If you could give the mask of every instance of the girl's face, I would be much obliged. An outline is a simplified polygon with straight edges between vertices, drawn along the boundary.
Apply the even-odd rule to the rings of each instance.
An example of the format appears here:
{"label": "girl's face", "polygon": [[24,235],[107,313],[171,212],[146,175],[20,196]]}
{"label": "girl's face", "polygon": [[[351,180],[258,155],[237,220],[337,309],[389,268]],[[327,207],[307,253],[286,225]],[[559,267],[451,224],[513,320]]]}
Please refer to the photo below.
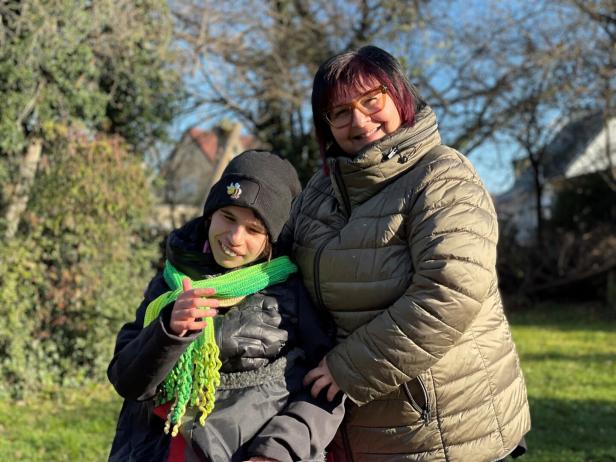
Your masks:
{"label": "girl's face", "polygon": [[366,146],[397,130],[401,124],[401,119],[395,104],[387,92],[379,96],[377,91],[376,97],[383,97],[382,109],[369,115],[364,114],[361,109],[364,99],[373,97],[371,91],[379,88],[380,83],[373,79],[367,79],[349,91],[348,95],[344,96],[336,95],[331,104],[329,113],[334,113],[338,110],[351,110],[350,122],[345,126],[338,128],[330,124],[331,131],[335,140],[342,150],[352,156]]}
{"label": "girl's face", "polygon": [[268,236],[266,228],[261,220],[255,216],[254,212],[250,208],[235,206],[226,206],[215,211],[212,215],[208,233],[209,244],[216,262],[224,268],[236,268],[253,262],[264,254],[268,241]]}

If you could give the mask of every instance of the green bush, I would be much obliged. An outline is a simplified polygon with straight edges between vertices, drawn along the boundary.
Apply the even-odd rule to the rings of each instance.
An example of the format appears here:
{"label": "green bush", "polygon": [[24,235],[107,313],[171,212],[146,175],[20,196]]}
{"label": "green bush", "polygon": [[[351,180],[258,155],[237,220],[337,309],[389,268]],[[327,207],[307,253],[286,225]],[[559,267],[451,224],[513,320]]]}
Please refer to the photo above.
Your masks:
{"label": "green bush", "polygon": [[147,235],[146,220],[151,211],[152,197],[142,165],[117,138],[105,137],[91,138],[74,131],[57,136],[45,146],[45,157],[30,196],[28,207],[17,236],[0,246],[0,314],[4,320],[0,327],[0,394],[20,395],[29,390],[59,384],[78,384],[103,378],[106,365],[111,356],[115,335],[121,323],[130,317],[140,301],[147,280],[152,274],[151,262],[157,257],[157,247]]}

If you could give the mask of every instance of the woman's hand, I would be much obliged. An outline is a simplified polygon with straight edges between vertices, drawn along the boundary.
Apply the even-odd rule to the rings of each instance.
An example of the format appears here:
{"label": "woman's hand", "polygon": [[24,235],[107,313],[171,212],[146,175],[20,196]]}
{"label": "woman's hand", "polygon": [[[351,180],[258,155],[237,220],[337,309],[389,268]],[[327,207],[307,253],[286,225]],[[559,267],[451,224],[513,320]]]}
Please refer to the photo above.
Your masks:
{"label": "woman's hand", "polygon": [[174,304],[171,315],[170,326],[171,331],[176,335],[182,337],[189,331],[198,331],[204,329],[207,323],[204,318],[216,316],[217,312],[216,308],[219,306],[219,300],[205,298],[215,293],[215,289],[207,288],[192,288],[191,282],[188,278],[182,279],[183,292],[179,295]]}
{"label": "woman's hand", "polygon": [[340,389],[339,387],[333,378],[324,357],[320,362],[318,366],[307,373],[303,381],[305,386],[310,386],[312,383],[311,394],[315,399],[322,389],[329,387],[326,395],[328,401],[332,401]]}

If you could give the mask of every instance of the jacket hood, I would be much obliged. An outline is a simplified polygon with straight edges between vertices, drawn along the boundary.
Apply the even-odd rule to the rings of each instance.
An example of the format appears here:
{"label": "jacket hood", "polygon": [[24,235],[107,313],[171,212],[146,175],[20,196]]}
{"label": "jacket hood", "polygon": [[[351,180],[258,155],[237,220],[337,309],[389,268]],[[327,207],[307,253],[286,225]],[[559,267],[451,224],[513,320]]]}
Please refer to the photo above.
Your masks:
{"label": "jacket hood", "polygon": [[[389,135],[367,146],[354,157],[339,156],[328,159],[330,172],[339,172],[352,207],[359,204],[373,196],[391,181],[414,166],[429,150],[441,143],[436,117],[433,111],[429,106],[425,106],[417,115],[413,126],[403,126]],[[334,188],[337,194],[341,195],[339,187],[334,179]]]}

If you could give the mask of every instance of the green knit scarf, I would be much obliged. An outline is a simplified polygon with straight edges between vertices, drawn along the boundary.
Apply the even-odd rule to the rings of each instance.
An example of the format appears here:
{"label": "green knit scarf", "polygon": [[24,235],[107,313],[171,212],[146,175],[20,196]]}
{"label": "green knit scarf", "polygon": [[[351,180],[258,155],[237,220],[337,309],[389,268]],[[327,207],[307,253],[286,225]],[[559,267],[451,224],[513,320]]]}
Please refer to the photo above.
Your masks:
{"label": "green knit scarf", "polygon": [[[220,383],[219,370],[221,366],[218,347],[215,340],[214,323],[210,320],[199,336],[189,345],[163,383],[157,399],[157,405],[173,401],[165,426],[165,433],[171,432],[172,436],[176,436],[187,406],[195,406],[202,412],[199,421],[202,426],[214,406],[216,388]],[[235,270],[216,277],[192,282],[192,288],[213,288],[217,291],[212,297],[220,300],[220,307],[234,306],[245,297],[272,285],[285,281],[298,268],[284,255],[270,261]],[[144,328],[159,316],[161,310],[170,303],[174,302],[183,290],[181,281],[188,277],[181,273],[167,260],[164,268],[163,277],[172,290],[159,296],[147,306],[144,322]]]}

